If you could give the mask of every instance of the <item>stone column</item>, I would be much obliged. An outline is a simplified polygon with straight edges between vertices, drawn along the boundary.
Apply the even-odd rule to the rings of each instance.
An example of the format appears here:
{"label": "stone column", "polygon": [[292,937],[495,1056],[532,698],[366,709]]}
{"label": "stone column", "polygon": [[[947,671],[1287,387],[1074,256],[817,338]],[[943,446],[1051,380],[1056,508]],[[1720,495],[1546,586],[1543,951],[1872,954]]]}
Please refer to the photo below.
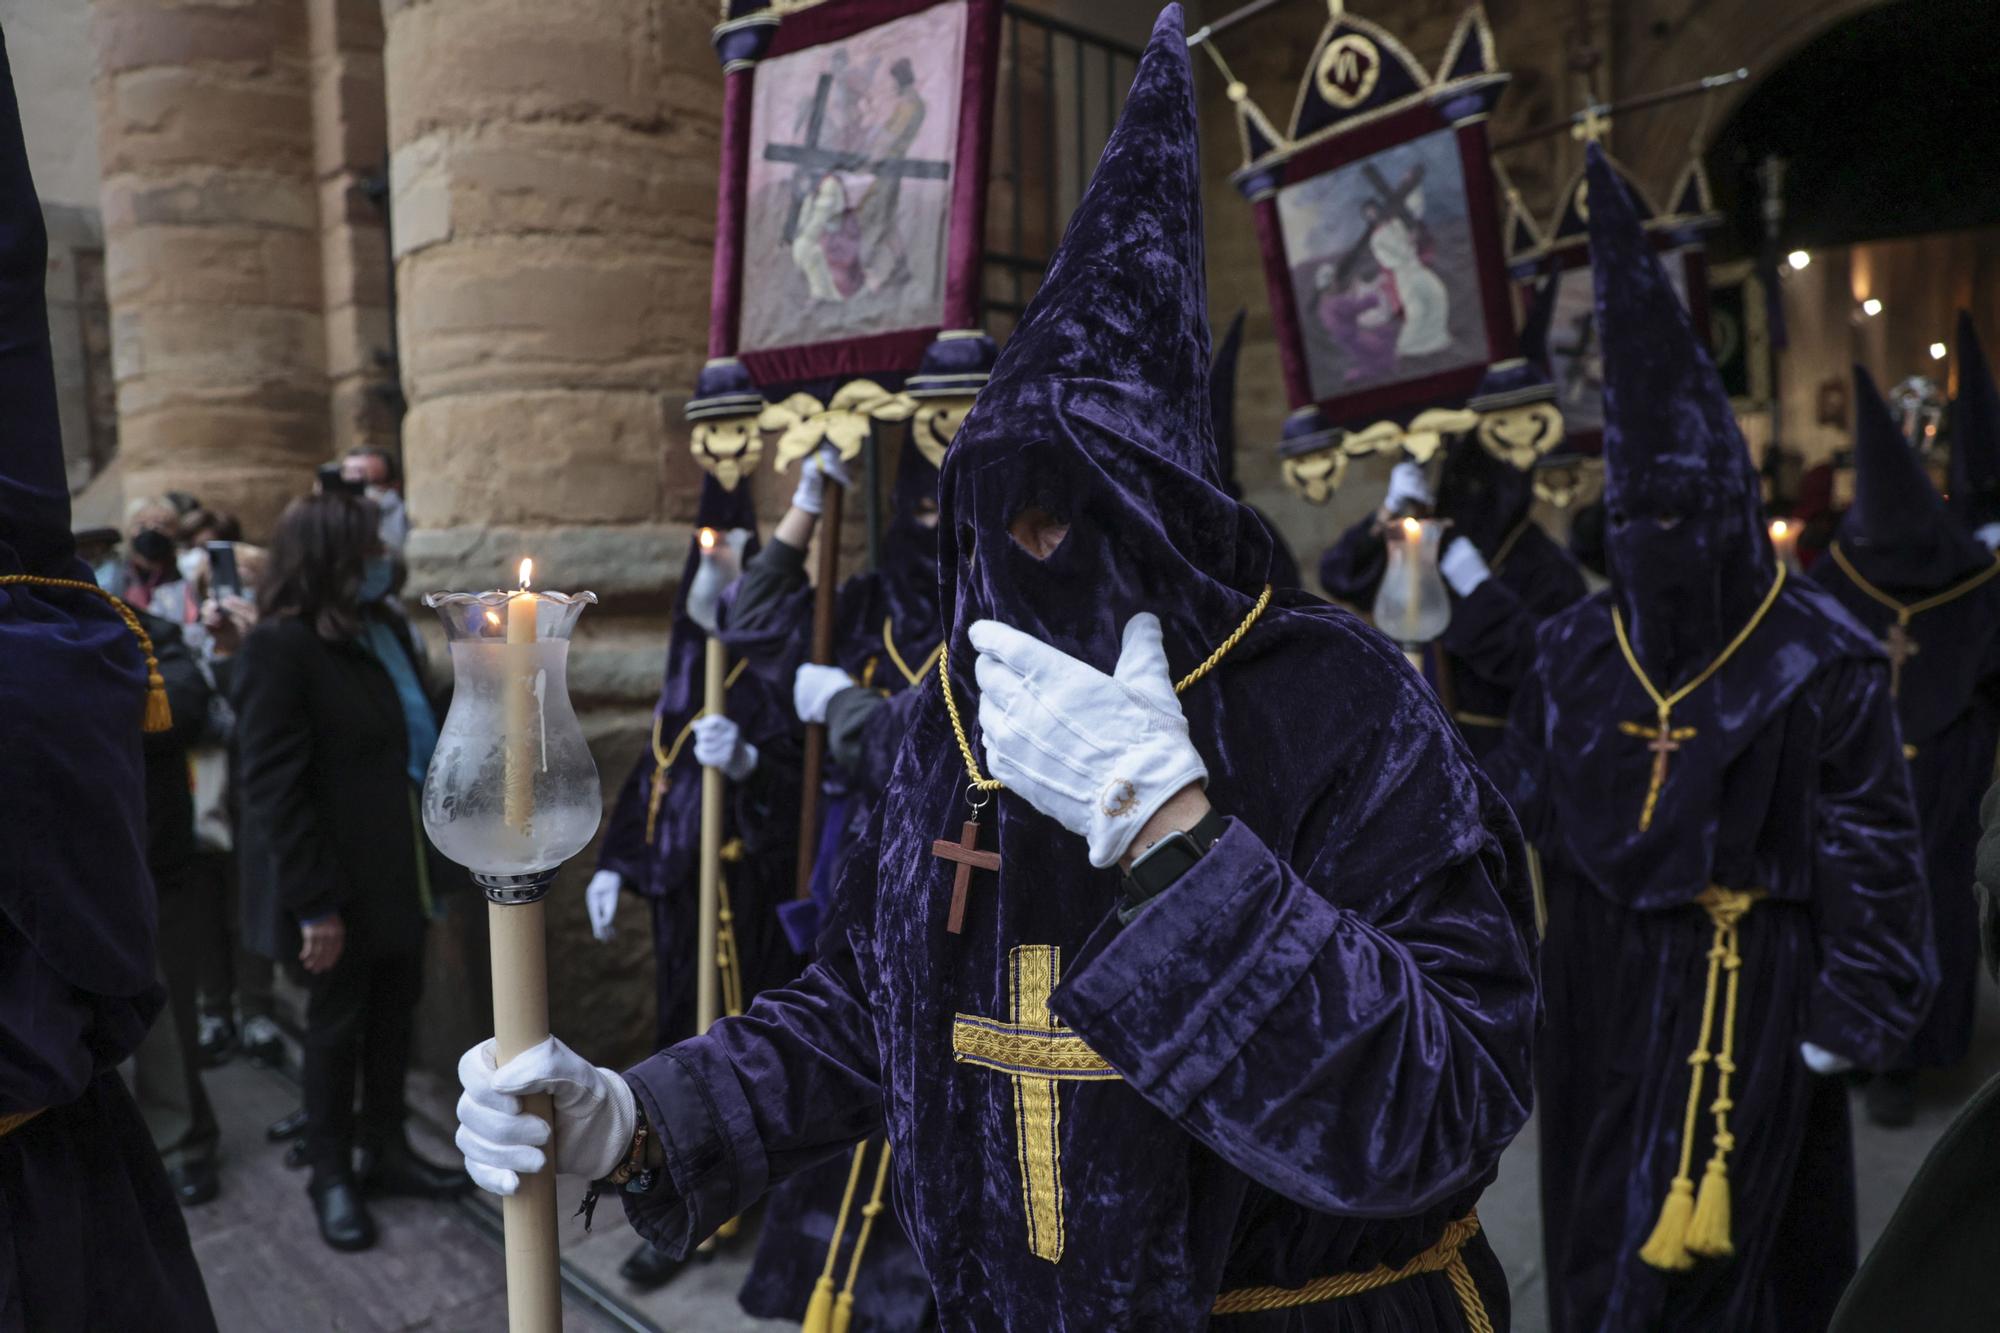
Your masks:
{"label": "stone column", "polygon": [[[399,361],[408,405],[403,434],[412,520],[411,589],[502,587],[525,554],[550,587],[596,590],[603,603],[584,616],[570,673],[608,795],[615,793],[644,744],[664,657],[669,599],[685,553],[699,485],[680,411],[704,359],[722,82],[709,39],[715,5],[632,0],[384,0]],[[557,1032],[604,1061],[642,1051],[652,1024],[647,914],[628,897],[616,945],[590,942],[577,886],[589,871],[585,854],[551,900],[552,1011]]]}
{"label": "stone column", "polygon": [[121,458],[128,497],[179,488],[241,515],[251,535],[264,535],[286,501],[310,485],[311,467],[329,455],[319,244],[305,10],[293,0],[92,0],[108,295],[111,310]]}

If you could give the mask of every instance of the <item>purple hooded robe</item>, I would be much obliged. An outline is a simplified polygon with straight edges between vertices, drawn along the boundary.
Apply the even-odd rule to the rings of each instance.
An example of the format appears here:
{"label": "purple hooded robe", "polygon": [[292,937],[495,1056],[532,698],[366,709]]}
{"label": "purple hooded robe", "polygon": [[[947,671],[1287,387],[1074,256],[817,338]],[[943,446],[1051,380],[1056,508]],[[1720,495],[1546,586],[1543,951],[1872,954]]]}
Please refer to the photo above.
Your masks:
{"label": "purple hooded robe", "polygon": [[[652,1193],[624,1196],[630,1217],[655,1242],[683,1252],[775,1182],[884,1128],[894,1149],[894,1194],[950,1328],[1178,1329],[1208,1328],[1219,1292],[1290,1290],[1338,1274],[1397,1268],[1457,1237],[1456,1262],[1357,1293],[1217,1319],[1226,1328],[1462,1330],[1473,1302],[1506,1327],[1506,1282],[1467,1215],[1528,1111],[1527,1053],[1536,1007],[1531,916],[1515,822],[1398,651],[1348,613],[1298,593],[1280,595],[1182,703],[1226,831],[1198,863],[1121,928],[1117,872],[1090,870],[1082,841],[1007,792],[987,811],[982,843],[1002,856],[1000,871],[975,874],[962,935],[945,931],[953,868],[931,853],[967,819],[966,770],[937,687],[924,691],[863,845],[851,855],[818,959],[792,988],[627,1072],[648,1121],[662,1130],[668,1169]],[[1188,673],[1243,623],[1268,581],[1271,542],[1261,522],[1221,491],[1210,433],[1196,134],[1187,49],[1178,5],[1162,13],[1113,136],[1038,293],[946,458],[939,560],[953,690],[978,748],[970,623],[995,616],[1107,670],[1131,614],[1157,610],[1172,671]],[[1068,536],[1042,561],[1010,542],[1007,521],[1032,504],[1068,521]],[[998,1060],[982,1033],[1014,1051]]]}
{"label": "purple hooded robe", "polygon": [[[1591,243],[1605,362],[1607,513],[1612,587],[1545,622],[1501,747],[1487,763],[1534,841],[1558,845],[1565,874],[1550,878],[1542,976],[1546,1020],[1537,1049],[1543,1207],[1552,1328],[1570,1331],[1823,1328],[1855,1263],[1854,1187],[1845,1085],[1810,1073],[1798,1049],[1807,1040],[1865,1068],[1885,1068],[1917,1028],[1935,985],[1920,849],[1885,662],[1872,639],[1825,593],[1801,578],[1778,586],[1754,474],[1720,380],[1666,279],[1624,189],[1593,145],[1588,164]],[[1694,1175],[1721,1155],[1733,1204],[1733,1258],[1695,1258],[1685,1271],[1664,1271],[1640,1259],[1683,1158],[1692,1068],[1707,1073],[1686,1158]],[[1729,1033],[1733,1078],[1718,1133],[1713,1061],[1689,1062],[1701,1045],[1706,981],[1719,934],[1696,899],[1711,887],[1763,892],[1738,923],[1740,991],[1731,1024],[1719,996],[1711,1053]],[[1632,653],[1663,692],[1699,677],[1768,601],[1741,650],[1673,707],[1664,780],[1655,784],[1657,708],[1624,658],[1613,613],[1629,628]]]}
{"label": "purple hooded robe", "polygon": [[[1966,1057],[1974,1026],[1979,973],[1978,910],[1973,888],[1981,796],[1989,783],[2000,738],[2000,585],[1993,555],[1951,519],[1914,450],[1905,442],[1871,377],[1856,366],[1856,498],[1839,523],[1834,544],[1840,555],[1817,562],[1811,575],[1901,663],[1891,675],[1922,833],[1940,988],[1928,1018],[1897,1067],[1949,1067]],[[1909,607],[1934,598],[1949,599],[1914,614],[1899,632],[1898,613],[1863,589],[1848,569],[1880,594]]]}
{"label": "purple hooded robe", "polygon": [[[156,900],[147,865],[141,737],[147,674],[135,639],[112,608],[92,593],[16,584],[0,588],[0,834],[8,851],[0,866],[0,1327],[0,1333],[90,1329],[213,1330],[214,1322],[181,1212],[143,1121],[117,1071],[162,1008],[155,956]],[[48,241],[31,177],[4,38],[0,35],[0,573],[91,582],[90,570],[75,556],[44,295]]]}

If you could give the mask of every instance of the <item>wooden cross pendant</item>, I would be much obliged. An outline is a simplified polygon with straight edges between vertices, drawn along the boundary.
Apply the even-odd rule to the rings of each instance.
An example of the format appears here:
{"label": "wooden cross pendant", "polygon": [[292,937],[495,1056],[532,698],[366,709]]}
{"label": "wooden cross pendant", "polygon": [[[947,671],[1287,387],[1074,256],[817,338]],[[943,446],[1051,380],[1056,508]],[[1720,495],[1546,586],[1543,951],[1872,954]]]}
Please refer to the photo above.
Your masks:
{"label": "wooden cross pendant", "polygon": [[1892,669],[1891,682],[1892,699],[1899,694],[1901,670],[1906,662],[1921,651],[1918,643],[1907,631],[1907,621],[1900,620],[1889,628],[1881,645],[1890,660]]}
{"label": "wooden cross pendant", "polygon": [[1648,740],[1647,749],[1655,755],[1649,784],[1637,827],[1643,832],[1649,828],[1668,773],[1670,756],[1683,747],[1683,743],[1697,735],[1694,727],[1672,728],[1668,710],[1663,707],[1659,713],[1657,726],[1649,727],[1641,723],[1621,722],[1618,729],[1623,734]]}
{"label": "wooden cross pendant", "polygon": [[956,842],[941,838],[934,841],[933,856],[956,864],[946,926],[948,933],[961,934],[970,879],[974,869],[998,872],[1002,864],[1000,853],[978,850],[979,823],[976,816],[964,822],[960,841]]}

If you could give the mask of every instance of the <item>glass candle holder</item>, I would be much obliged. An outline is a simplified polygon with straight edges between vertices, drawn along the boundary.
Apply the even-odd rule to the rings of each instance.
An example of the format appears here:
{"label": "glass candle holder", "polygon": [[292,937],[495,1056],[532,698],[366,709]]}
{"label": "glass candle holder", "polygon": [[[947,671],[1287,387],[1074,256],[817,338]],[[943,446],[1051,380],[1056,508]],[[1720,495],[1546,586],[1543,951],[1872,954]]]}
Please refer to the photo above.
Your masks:
{"label": "glass candle holder", "polygon": [[1450,622],[1450,599],[1439,571],[1439,547],[1444,527],[1441,520],[1406,517],[1389,523],[1385,536],[1388,564],[1373,607],[1375,627],[1408,648],[1427,644],[1441,635]]}
{"label": "glass candle holder", "polygon": [[602,804],[597,770],[569,697],[566,669],[570,635],[584,607],[596,603],[595,594],[527,591],[434,594],[424,599],[444,623],[455,677],[454,693],[424,785],[422,809],[426,831],[441,852],[470,871],[495,902],[543,891],[556,868],[588,844],[600,823]]}

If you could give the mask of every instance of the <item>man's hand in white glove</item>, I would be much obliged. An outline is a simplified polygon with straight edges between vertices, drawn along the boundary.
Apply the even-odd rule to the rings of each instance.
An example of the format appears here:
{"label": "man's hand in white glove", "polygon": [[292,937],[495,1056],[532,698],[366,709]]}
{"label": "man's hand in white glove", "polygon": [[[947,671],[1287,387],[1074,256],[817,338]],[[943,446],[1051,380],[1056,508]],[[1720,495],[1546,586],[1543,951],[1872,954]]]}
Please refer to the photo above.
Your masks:
{"label": "man's hand in white glove", "polygon": [[822,514],[825,483],[830,480],[843,487],[851,486],[851,479],[835,447],[828,443],[801,465],[800,478],[791,501],[793,507],[815,516]]}
{"label": "man's hand in white glove", "polygon": [[1801,1058],[1815,1074],[1830,1076],[1848,1072],[1855,1067],[1853,1062],[1847,1058],[1808,1041],[1800,1043]]}
{"label": "man's hand in white glove", "polygon": [[1973,536],[1990,551],[2000,549],[2000,521],[1981,525],[1974,531]]}
{"label": "man's hand in white glove", "polygon": [[723,715],[709,715],[697,719],[692,725],[695,758],[701,765],[720,769],[730,781],[740,782],[756,770],[759,757],[757,747],[743,739],[739,725]]}
{"label": "man's hand in white glove", "polygon": [[1393,515],[1402,513],[1415,506],[1430,507],[1436,502],[1422,465],[1407,460],[1394,466],[1383,502],[1383,512]]}
{"label": "man's hand in white glove", "polygon": [[1116,671],[1109,676],[1028,635],[996,621],[976,621],[968,635],[979,656],[974,670],[981,693],[978,716],[990,773],[1039,811],[1087,840],[1091,865],[1101,868],[1117,863],[1161,804],[1192,783],[1205,782],[1208,770],[1190,740],[1186,722],[1171,682],[1157,616],[1141,612],[1126,623]]}
{"label": "man's hand in white glove", "polygon": [[795,709],[801,721],[808,724],[825,723],[828,708],[833,697],[848,688],[854,687],[858,683],[843,669],[836,666],[805,663],[797,669],[794,685],[794,699]]}
{"label": "man's hand in white glove", "polygon": [[1469,596],[1492,576],[1490,568],[1473,542],[1461,535],[1453,539],[1446,548],[1439,562],[1440,573],[1455,593],[1461,597]]}
{"label": "man's hand in white glove", "polygon": [[633,1093],[616,1072],[590,1064],[552,1036],[495,1071],[495,1041],[491,1038],[468,1050],[458,1064],[463,1093],[456,1106],[460,1124],[455,1139],[473,1181],[488,1192],[504,1196],[517,1192],[521,1176],[537,1173],[545,1164],[550,1125],[522,1110],[522,1095],[550,1093],[554,1105],[555,1167],[559,1173],[596,1180],[612,1172],[630,1151],[638,1119]]}
{"label": "man's hand in white glove", "polygon": [[621,877],[616,871],[600,870],[593,875],[586,888],[586,907],[593,935],[600,942],[608,942],[614,934],[614,922],[619,896],[623,886]]}

